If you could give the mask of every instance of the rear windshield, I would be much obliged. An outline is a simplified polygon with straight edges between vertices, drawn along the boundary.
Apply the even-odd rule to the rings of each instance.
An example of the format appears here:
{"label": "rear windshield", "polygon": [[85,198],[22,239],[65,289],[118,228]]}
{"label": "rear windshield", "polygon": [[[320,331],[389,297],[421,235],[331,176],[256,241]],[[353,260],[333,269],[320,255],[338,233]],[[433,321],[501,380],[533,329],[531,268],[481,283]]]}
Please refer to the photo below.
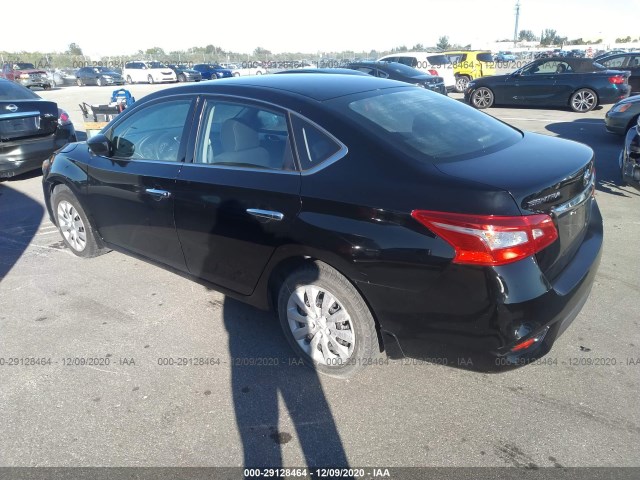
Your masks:
{"label": "rear windshield", "polygon": [[433,56],[428,56],[427,58],[430,64],[435,65],[439,65],[450,64],[451,62],[447,56],[445,55],[431,55]]}
{"label": "rear windshield", "polygon": [[523,137],[520,132],[486,114],[445,96],[424,90],[410,89],[378,91],[366,97],[355,100],[343,99],[334,100],[335,107],[367,130],[374,136],[394,147],[398,148],[418,160],[434,163],[459,160],[496,151],[514,144]]}
{"label": "rear windshield", "polygon": [[39,99],[40,97],[28,89],[12,82],[6,81],[0,81],[0,101],[20,100],[24,100]]}
{"label": "rear windshield", "polygon": [[491,54],[489,53],[479,53],[481,54],[477,54],[477,57],[478,61],[485,62],[493,62],[493,58]]}

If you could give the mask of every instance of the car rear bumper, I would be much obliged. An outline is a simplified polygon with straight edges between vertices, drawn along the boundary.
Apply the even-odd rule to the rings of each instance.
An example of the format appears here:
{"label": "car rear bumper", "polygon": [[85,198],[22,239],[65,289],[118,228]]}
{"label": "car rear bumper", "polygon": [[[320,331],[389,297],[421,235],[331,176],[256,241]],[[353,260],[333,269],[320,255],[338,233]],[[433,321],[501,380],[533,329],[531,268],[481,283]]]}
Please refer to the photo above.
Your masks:
{"label": "car rear bumper", "polygon": [[[483,371],[498,371],[523,365],[539,358],[548,353],[558,336],[564,332],[580,312],[588,297],[600,262],[603,238],[602,218],[595,200],[592,200],[592,212],[585,238],[569,264],[551,283],[545,278],[534,258],[498,267],[469,267],[452,264],[442,272],[441,282],[431,282],[427,289],[410,292],[402,289],[378,285],[371,282],[357,282],[358,287],[372,306],[380,325],[388,354],[392,357],[416,358]],[[513,353],[512,348],[524,341],[541,336],[545,336],[530,347]],[[415,277],[415,271],[406,273]]]}
{"label": "car rear bumper", "polygon": [[627,84],[628,85],[612,85],[599,91],[598,104],[602,105],[607,104],[614,104],[621,100],[626,98],[630,96],[631,90],[631,86]]}
{"label": "car rear bumper", "polygon": [[50,156],[56,150],[62,147],[69,142],[76,141],[76,135],[72,124],[58,128],[55,134],[44,137],[33,138],[11,142],[0,143],[0,178],[8,178],[40,168],[44,160]]}

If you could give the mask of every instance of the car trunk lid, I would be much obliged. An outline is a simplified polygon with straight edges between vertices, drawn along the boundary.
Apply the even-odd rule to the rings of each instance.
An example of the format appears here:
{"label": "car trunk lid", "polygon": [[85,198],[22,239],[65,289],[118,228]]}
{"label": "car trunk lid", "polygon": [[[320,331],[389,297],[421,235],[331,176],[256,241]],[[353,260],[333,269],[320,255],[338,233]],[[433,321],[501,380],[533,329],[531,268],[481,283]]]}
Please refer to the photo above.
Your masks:
{"label": "car trunk lid", "polygon": [[56,131],[58,123],[58,108],[55,102],[36,100],[16,100],[14,101],[0,101],[0,142],[5,142],[28,137],[48,135]]}
{"label": "car trunk lid", "polygon": [[[552,217],[558,231],[558,240],[536,255],[541,268],[549,280],[553,280],[570,261],[584,238],[589,220],[591,199],[595,181],[593,152],[588,146],[565,141],[554,141],[548,136],[526,133],[522,141],[501,151],[467,160],[436,164],[437,168],[445,174],[490,185],[508,191],[516,201],[523,215],[545,213]],[[525,162],[523,158],[531,158],[531,151],[540,151],[536,162]]]}

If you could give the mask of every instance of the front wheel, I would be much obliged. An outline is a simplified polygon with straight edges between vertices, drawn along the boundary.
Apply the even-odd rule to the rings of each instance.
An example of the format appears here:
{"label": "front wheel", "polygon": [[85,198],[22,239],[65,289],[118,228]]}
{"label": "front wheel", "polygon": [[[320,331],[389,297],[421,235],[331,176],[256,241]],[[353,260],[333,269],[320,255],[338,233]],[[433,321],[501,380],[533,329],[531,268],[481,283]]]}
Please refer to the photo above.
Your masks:
{"label": "front wheel", "polygon": [[96,81],[96,85],[99,86],[99,87],[103,85],[103,81],[102,78],[98,77]]}
{"label": "front wheel", "polygon": [[83,83],[81,79],[79,78],[77,78],[76,83],[76,85],[80,87],[83,86]]}
{"label": "front wheel", "polygon": [[64,185],[57,185],[53,191],[52,196],[52,206],[58,228],[62,235],[64,242],[75,255],[87,258],[94,257],[106,252],[107,250],[101,247],[96,238],[95,233],[82,207],[77,199],[70,189]]}
{"label": "front wheel", "polygon": [[133,82],[131,77],[129,76],[127,76],[126,79],[127,84],[132,84]]}
{"label": "front wheel", "polygon": [[494,96],[493,92],[489,89],[485,87],[480,87],[474,91],[471,95],[471,102],[474,107],[478,109],[483,109],[488,108],[492,106],[494,102]]}
{"label": "front wheel", "polygon": [[149,84],[153,84],[154,83],[154,79],[153,79],[152,75],[149,75],[147,79],[147,80]]}
{"label": "front wheel", "polygon": [[178,82],[183,83],[187,81],[186,76],[184,74],[180,74],[177,79]]}
{"label": "front wheel", "polygon": [[463,93],[466,89],[469,82],[469,77],[465,76],[460,76],[456,78],[456,81],[455,88],[458,93]]}
{"label": "front wheel", "polygon": [[341,274],[326,264],[317,261],[308,264],[292,272],[281,285],[278,297],[278,314],[281,325],[288,342],[305,363],[321,373],[340,378],[348,378],[378,357],[380,353],[375,323],[367,304],[352,284]]}
{"label": "front wheel", "polygon": [[570,105],[571,109],[575,112],[581,113],[585,113],[594,109],[598,101],[596,93],[594,91],[585,88],[577,91],[571,96],[570,101]]}

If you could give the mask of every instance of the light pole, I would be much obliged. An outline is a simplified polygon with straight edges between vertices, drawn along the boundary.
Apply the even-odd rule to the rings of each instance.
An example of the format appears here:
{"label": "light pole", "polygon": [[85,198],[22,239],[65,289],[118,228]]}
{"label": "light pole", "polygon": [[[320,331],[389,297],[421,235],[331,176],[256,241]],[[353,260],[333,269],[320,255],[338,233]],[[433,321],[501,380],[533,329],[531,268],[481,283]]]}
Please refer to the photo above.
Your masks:
{"label": "light pole", "polygon": [[518,28],[520,9],[520,0],[517,0],[517,2],[515,8],[515,25],[513,41],[514,41],[514,47],[516,47],[518,36]]}

